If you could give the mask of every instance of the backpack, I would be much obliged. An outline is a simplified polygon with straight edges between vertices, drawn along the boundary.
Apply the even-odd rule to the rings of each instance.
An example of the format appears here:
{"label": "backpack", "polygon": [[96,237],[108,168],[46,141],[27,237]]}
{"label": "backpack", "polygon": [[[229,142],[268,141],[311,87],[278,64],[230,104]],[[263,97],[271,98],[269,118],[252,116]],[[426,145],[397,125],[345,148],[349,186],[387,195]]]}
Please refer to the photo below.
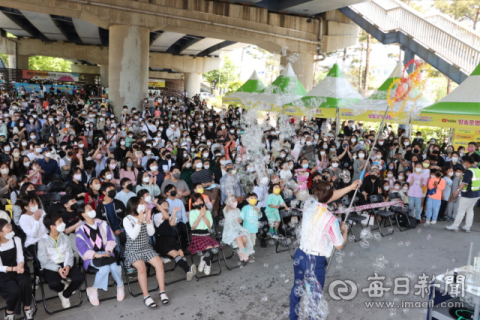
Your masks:
{"label": "backpack", "polygon": [[412,229],[416,228],[417,222],[415,218],[410,216],[406,214],[400,214],[398,217],[399,223],[402,227],[406,227],[407,228]]}

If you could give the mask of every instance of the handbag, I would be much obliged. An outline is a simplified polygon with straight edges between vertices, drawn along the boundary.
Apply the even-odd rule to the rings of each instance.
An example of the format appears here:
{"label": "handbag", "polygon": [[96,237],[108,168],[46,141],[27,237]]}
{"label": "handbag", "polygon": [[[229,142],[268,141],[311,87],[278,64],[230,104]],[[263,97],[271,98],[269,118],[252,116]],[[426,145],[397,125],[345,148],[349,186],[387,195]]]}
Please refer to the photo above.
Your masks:
{"label": "handbag", "polygon": [[115,263],[117,263],[117,259],[113,256],[109,257],[93,258],[92,260],[92,264],[96,267],[98,268],[101,267]]}
{"label": "handbag", "polygon": [[[432,189],[429,189],[427,192],[428,195],[434,195],[437,191],[437,187],[436,187]],[[438,183],[440,183],[441,178],[440,177]]]}

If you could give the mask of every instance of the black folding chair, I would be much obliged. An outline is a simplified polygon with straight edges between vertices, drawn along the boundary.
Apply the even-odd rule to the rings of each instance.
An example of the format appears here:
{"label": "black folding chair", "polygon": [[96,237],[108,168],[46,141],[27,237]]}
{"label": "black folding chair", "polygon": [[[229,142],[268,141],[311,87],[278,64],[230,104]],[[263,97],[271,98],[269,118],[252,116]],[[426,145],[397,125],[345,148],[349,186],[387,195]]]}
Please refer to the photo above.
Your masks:
{"label": "black folding chair", "polygon": [[36,195],[42,194],[48,192],[47,186],[43,184],[39,185],[35,185],[35,189]]}
{"label": "black folding chair", "polygon": [[[395,217],[398,228],[401,232],[405,231],[410,229],[411,228],[406,228],[402,229],[400,225],[400,222],[399,217],[403,215],[402,219],[409,219],[409,213],[413,210],[411,210],[407,207],[404,205],[399,205],[397,206],[392,206],[391,209],[395,214]],[[391,200],[396,199],[401,199],[401,197],[399,193],[390,193],[389,195],[389,199]]]}
{"label": "black folding chair", "polygon": [[[198,282],[200,279],[207,278],[220,275],[222,271],[220,260],[220,251],[224,254],[221,246],[217,248],[212,248],[217,250],[212,250],[213,252],[213,256],[211,262],[211,267],[213,267],[214,263],[218,263],[218,265],[219,269],[217,273],[210,273],[210,275],[198,276],[198,270],[196,275],[195,276]],[[191,262],[194,263],[194,258],[195,256],[199,256],[198,254],[194,255],[192,254],[190,255],[191,259]],[[209,235],[211,236],[215,239],[216,239],[216,235],[212,233]],[[217,255],[217,260],[213,260],[215,255]],[[202,256],[200,256],[200,259],[202,259]],[[198,266],[199,264],[200,263],[195,264]],[[191,240],[191,236],[190,234],[190,238]]]}
{"label": "black folding chair", "polygon": [[[85,270],[84,266],[84,262],[82,258],[80,256],[78,266],[82,272],[85,276],[85,280],[84,282],[85,286],[85,290],[79,289],[85,292],[88,287],[87,276],[90,275],[96,275],[97,271],[99,270],[89,265],[87,269]],[[114,296],[106,297],[99,299],[99,302],[104,301],[111,300],[116,298],[116,293]],[[112,287],[116,284],[114,280],[113,283],[108,285],[108,287]],[[87,298],[88,300],[88,296],[87,294]],[[110,274],[109,277],[111,276]]]}
{"label": "black folding chair", "polygon": [[62,199],[61,198],[60,194],[56,193],[48,193],[50,194],[45,194],[37,196],[39,197],[39,198],[46,207],[53,205],[53,203],[58,202]]}
{"label": "black folding chair", "polygon": [[[384,237],[390,235],[394,233],[393,226],[392,216],[396,215],[395,214],[394,212],[386,210],[372,209],[371,211],[373,212],[375,221],[377,225],[377,228],[372,229],[371,231],[377,230],[378,229],[383,238]],[[382,195],[372,195],[369,197],[370,203],[379,203],[384,202],[384,199]],[[378,217],[381,217],[383,221],[383,226],[384,228],[389,227],[392,227],[392,231],[386,234],[383,234],[381,227],[381,221],[380,223]],[[372,217],[371,215],[368,219],[367,224],[368,225]],[[387,226],[386,224],[387,218],[391,225]]]}
{"label": "black folding chair", "polygon": [[[52,311],[48,310],[47,301],[51,300],[56,298],[59,299],[58,295],[50,297],[46,297],[44,288],[44,284],[48,285],[44,279],[40,263],[37,258],[33,262],[34,268],[34,272],[35,278],[39,279],[38,285],[41,291],[42,300],[38,300],[37,302],[43,301],[44,308],[46,313],[50,315],[53,315],[60,312],[80,307],[83,302],[82,290],[78,289],[79,299],[80,299],[78,303],[67,308],[60,309]],[[33,284],[34,290],[34,295],[35,297],[36,288],[35,284]]]}
{"label": "black folding chair", "polygon": [[[215,235],[215,239],[220,243],[221,243],[221,247],[217,248],[222,252],[222,258],[227,269],[230,271],[240,267],[246,265],[246,262],[239,261],[235,266],[229,266],[227,262],[227,259],[232,259],[235,254],[235,249],[230,245],[222,242],[223,234],[223,226],[220,226],[220,223],[221,219],[216,222],[214,218],[213,220],[213,224],[212,228]],[[231,248],[231,254],[228,256],[225,255],[225,250],[224,252],[223,247],[227,247]],[[212,261],[213,263],[213,258]]]}
{"label": "black folding chair", "polygon": [[48,183],[48,190],[50,193],[59,192],[65,192],[65,187],[66,189],[67,182],[55,181]]}
{"label": "black folding chair", "polygon": [[[348,228],[348,233],[352,235],[354,239],[355,242],[358,242],[357,238],[353,232],[353,225],[355,224],[359,224],[363,230],[362,223],[362,221],[366,220],[368,218],[360,215],[353,211],[348,215],[348,220],[346,221]],[[342,206],[343,205],[347,209],[350,205],[351,201],[351,197],[345,196],[341,199]],[[352,207],[353,209],[358,203],[359,199],[357,196]]]}
{"label": "black folding chair", "polygon": [[[278,253],[289,251],[290,255],[293,260],[294,252],[292,252],[291,244],[295,242],[296,238],[295,227],[289,226],[288,222],[289,218],[291,223],[291,217],[297,217],[299,224],[301,221],[302,211],[297,208],[291,208],[289,212],[284,209],[279,210],[281,220],[279,228],[279,232],[275,250],[277,254]],[[279,249],[280,244],[287,248],[283,249]]]}

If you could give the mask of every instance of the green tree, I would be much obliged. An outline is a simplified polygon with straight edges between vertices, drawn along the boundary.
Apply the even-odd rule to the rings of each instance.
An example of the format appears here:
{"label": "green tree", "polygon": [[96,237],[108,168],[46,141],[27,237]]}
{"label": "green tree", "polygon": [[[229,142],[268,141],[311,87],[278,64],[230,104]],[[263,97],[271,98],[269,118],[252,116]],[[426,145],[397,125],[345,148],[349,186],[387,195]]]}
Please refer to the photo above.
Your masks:
{"label": "green tree", "polygon": [[264,81],[265,85],[268,85],[274,81],[278,76],[280,72],[280,58],[278,54],[272,53],[268,51],[258,47],[254,45],[249,45],[251,46],[246,47],[245,52],[254,58],[265,62],[265,74]]}
{"label": "green tree", "polygon": [[458,21],[468,21],[472,23],[472,27],[475,31],[478,22],[480,19],[480,0],[464,0],[460,1],[442,0],[436,0],[434,6],[441,11],[441,12],[450,16],[454,19]]}
{"label": "green tree", "polygon": [[72,62],[61,58],[48,57],[44,56],[34,56],[29,58],[29,70],[51,71],[66,72],[71,72],[71,66]]}
{"label": "green tree", "polygon": [[221,68],[202,74],[205,81],[210,83],[212,87],[216,87],[215,89],[219,90],[223,92],[226,92],[230,90],[230,84],[234,83],[239,81],[239,75],[237,71],[237,68],[235,64],[228,56],[223,56],[223,64]]}
{"label": "green tree", "polygon": [[0,58],[3,62],[6,67],[8,68],[9,64],[8,65],[9,58],[7,54],[0,53]]}

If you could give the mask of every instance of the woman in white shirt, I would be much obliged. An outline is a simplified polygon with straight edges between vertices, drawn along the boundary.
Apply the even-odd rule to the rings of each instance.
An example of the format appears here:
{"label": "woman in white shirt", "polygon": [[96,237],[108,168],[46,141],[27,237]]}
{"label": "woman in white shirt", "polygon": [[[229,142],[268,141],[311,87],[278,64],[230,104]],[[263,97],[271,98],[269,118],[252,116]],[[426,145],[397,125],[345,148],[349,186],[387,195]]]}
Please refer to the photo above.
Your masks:
{"label": "woman in white shirt", "polygon": [[0,219],[0,295],[6,302],[5,320],[14,320],[15,314],[20,314],[22,305],[24,313],[25,319],[29,320],[33,320],[33,312],[30,308],[32,297],[32,289],[31,280],[28,269],[25,269],[25,265],[22,247],[21,239],[16,237],[11,225],[6,219]]}
{"label": "woman in white shirt", "polygon": [[25,241],[25,247],[32,256],[36,259],[36,249],[35,245],[46,233],[46,229],[43,223],[43,219],[45,215],[45,212],[39,208],[39,202],[37,196],[27,196],[17,200],[17,205],[21,208],[22,212],[19,221],[19,227],[23,230],[27,237]]}
{"label": "woman in white shirt", "polygon": [[128,200],[126,211],[126,216],[123,220],[123,224],[126,234],[127,241],[125,247],[125,267],[129,268],[132,266],[138,270],[138,280],[144,297],[143,300],[146,306],[150,308],[156,308],[157,305],[148,293],[146,264],[147,262],[155,268],[157,281],[160,288],[159,297],[163,305],[170,303],[165,291],[164,270],[163,263],[158,254],[152,247],[149,242],[149,237],[154,235],[155,228],[152,222],[151,211],[148,207],[147,203],[140,197],[133,197]]}
{"label": "woman in white shirt", "polygon": [[[295,281],[290,296],[290,320],[297,320],[296,306],[300,301],[302,296],[298,294],[297,282],[302,284],[309,279],[304,279],[304,275],[314,275],[320,286],[310,283],[310,297],[319,296],[314,293],[320,294],[325,282],[325,275],[328,259],[332,253],[334,248],[341,250],[346,242],[348,229],[342,222],[342,229],[335,215],[328,211],[327,204],[340,198],[349,192],[354,190],[360,183],[359,179],[347,187],[339,190],[334,191],[332,186],[328,182],[322,181],[315,184],[312,190],[312,195],[318,199],[319,203],[315,203],[313,199],[307,200],[304,209],[302,223],[300,245],[294,256],[294,269]],[[316,311],[319,306],[318,302],[308,299],[309,307]]]}

